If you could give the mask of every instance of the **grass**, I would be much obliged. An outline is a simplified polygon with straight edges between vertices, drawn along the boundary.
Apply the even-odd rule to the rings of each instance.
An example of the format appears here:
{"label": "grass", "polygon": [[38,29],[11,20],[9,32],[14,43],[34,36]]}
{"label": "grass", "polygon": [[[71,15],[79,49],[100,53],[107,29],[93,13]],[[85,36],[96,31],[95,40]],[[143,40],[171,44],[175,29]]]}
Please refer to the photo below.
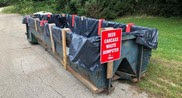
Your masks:
{"label": "grass", "polygon": [[19,3],[12,6],[7,7],[3,9],[2,13],[18,13],[23,15],[28,14],[30,14],[41,11],[46,11],[54,13],[58,13],[60,12],[55,9],[57,8],[56,5],[52,4],[51,5],[49,1],[37,1],[36,3],[32,1],[27,1],[29,2],[25,1],[22,1],[20,2]]}
{"label": "grass", "polygon": [[7,7],[3,7],[2,13],[7,13],[8,14],[17,12],[15,11],[15,7],[13,6],[9,6]]}
{"label": "grass", "polygon": [[129,22],[135,23],[135,25],[145,26],[147,27],[158,28],[159,32],[159,38],[158,40],[159,42],[157,50],[153,50],[152,57],[149,66],[148,71],[146,75],[138,85],[141,89],[145,90],[160,97],[178,98],[182,98],[182,18],[172,18],[152,17],[127,17],[123,18],[117,19],[114,21],[125,23],[131,23]]}

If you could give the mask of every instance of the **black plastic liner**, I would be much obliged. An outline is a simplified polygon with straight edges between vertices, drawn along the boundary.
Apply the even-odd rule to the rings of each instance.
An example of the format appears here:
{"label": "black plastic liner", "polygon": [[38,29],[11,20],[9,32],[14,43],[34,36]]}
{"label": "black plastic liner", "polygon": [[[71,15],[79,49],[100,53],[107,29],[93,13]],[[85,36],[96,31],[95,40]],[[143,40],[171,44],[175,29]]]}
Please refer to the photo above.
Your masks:
{"label": "black plastic liner", "polygon": [[[99,21],[100,20],[91,18],[75,16],[74,21],[74,27],[72,24],[72,15],[66,15],[66,18],[61,15],[54,14],[49,17],[45,15],[38,15],[32,16],[35,18],[39,18],[39,20],[37,24],[38,28],[44,32],[46,36],[46,37],[50,37],[48,25],[49,24],[45,23],[44,28],[45,29],[41,29],[44,27],[40,27],[40,21],[43,20],[48,20],[48,23],[55,23],[56,26],[51,27],[53,34],[53,40],[61,44],[62,44],[62,34],[61,29],[64,28],[70,28],[72,32],[68,32],[66,37],[67,41],[67,46],[69,49],[68,56],[71,61],[76,64],[85,68],[87,68],[92,71],[93,71],[99,66],[103,64],[100,64],[100,37],[98,34],[98,25]],[[136,43],[144,46],[151,49],[156,49],[158,44],[158,33],[157,29],[151,28],[142,27],[138,26],[134,26],[131,28],[131,32],[127,33],[125,32],[126,30],[126,25],[124,24],[108,21],[102,21],[102,28],[110,27],[117,28],[122,28],[123,32],[123,36],[127,34],[136,36]],[[26,16],[23,20],[24,25],[26,22],[29,26],[34,28],[34,23],[33,18],[29,16]]]}
{"label": "black plastic liner", "polygon": [[77,34],[74,34],[73,32],[72,36],[72,40],[70,44],[69,55],[70,60],[76,64],[77,64],[83,67],[86,67],[91,70],[94,71],[94,69],[98,67],[100,64],[101,66],[100,61],[100,37],[96,36],[91,37],[89,38],[81,36]]}
{"label": "black plastic liner", "polygon": [[151,49],[156,49],[158,45],[158,30],[153,28],[147,28],[138,26],[134,26],[133,28],[132,26],[132,30],[131,34],[135,35],[137,37],[136,42],[137,43],[141,45],[145,46]]}
{"label": "black plastic liner", "polygon": [[67,22],[68,28],[70,28],[72,32],[76,33],[77,34],[81,35],[85,37],[98,36],[97,32],[98,30],[98,19],[89,18],[83,17],[75,16],[75,23],[73,28],[72,23],[72,15],[68,15],[66,16],[67,18]]}

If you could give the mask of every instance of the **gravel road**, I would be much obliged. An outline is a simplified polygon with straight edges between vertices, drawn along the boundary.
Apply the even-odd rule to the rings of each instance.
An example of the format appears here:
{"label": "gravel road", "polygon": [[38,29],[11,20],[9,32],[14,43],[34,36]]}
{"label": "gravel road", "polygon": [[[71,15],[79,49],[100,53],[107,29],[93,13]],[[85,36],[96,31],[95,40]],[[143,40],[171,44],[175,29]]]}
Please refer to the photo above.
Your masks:
{"label": "gravel road", "polygon": [[26,40],[25,31],[25,25],[21,24],[22,16],[17,14],[0,14],[0,97],[3,98],[59,98],[63,97],[72,98],[133,98],[146,98],[151,97],[147,93],[143,92],[139,92],[130,85],[125,83],[119,82],[114,82],[115,89],[110,96],[105,94],[106,93],[96,94],[93,93],[78,80],[69,72],[64,70],[63,66],[48,53],[39,45],[32,45]]}

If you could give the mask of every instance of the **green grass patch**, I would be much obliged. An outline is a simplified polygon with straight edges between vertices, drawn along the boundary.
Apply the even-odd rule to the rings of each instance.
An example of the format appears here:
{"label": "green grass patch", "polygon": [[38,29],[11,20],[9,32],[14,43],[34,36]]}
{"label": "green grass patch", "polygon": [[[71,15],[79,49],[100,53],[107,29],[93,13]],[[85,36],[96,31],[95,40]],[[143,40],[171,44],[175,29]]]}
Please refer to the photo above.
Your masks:
{"label": "green grass patch", "polygon": [[7,6],[9,7],[4,7],[1,13],[5,13],[9,14],[12,13],[16,13],[15,7],[13,6]]}
{"label": "green grass patch", "polygon": [[138,85],[140,88],[158,96],[162,97],[177,98],[181,98],[182,96],[182,24],[182,18],[172,18],[152,17],[126,17],[124,18],[116,19],[115,21],[123,23],[129,23],[131,22],[136,24],[134,25],[144,26],[154,28],[158,28],[159,32],[159,36],[158,40],[159,42],[157,50],[153,50],[152,57],[149,65],[148,72],[147,72],[145,77]]}
{"label": "green grass patch", "polygon": [[36,3],[32,1],[22,1],[18,3],[13,5],[14,6],[11,6],[4,8],[2,12],[5,13],[18,13],[23,15],[28,14],[30,14],[41,11],[46,11],[54,13],[59,13],[61,12],[57,11],[56,6],[58,5],[54,4],[51,4],[50,1],[36,1]]}

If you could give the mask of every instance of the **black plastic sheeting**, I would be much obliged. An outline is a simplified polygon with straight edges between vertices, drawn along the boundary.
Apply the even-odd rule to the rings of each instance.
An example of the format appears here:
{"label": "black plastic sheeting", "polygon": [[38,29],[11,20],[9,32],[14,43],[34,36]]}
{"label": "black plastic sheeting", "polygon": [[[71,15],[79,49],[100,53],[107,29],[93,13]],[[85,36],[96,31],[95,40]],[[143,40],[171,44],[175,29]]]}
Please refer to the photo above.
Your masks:
{"label": "black plastic sheeting", "polygon": [[[69,48],[69,52],[68,56],[69,58],[73,63],[93,71],[100,65],[100,37],[98,34],[98,25],[99,21],[100,20],[91,18],[75,16],[75,19],[74,26],[72,26],[72,15],[66,15],[66,17],[63,17],[62,15],[54,14],[49,17],[45,15],[34,15],[33,17],[29,16],[24,17],[23,21],[24,25],[27,22],[30,27],[34,27],[34,23],[33,18],[40,18],[38,19],[41,20],[48,20],[48,23],[55,23],[56,26],[51,27],[53,34],[53,40],[62,44],[62,34],[61,29],[64,28],[70,28],[72,32],[68,32],[66,37],[67,41],[67,47]],[[126,29],[126,25],[124,24],[108,21],[102,21],[102,28],[110,27],[117,28],[122,28],[123,32],[123,35],[130,34],[136,36],[136,43],[144,46],[151,49],[156,49],[158,44],[158,33],[157,29],[137,26],[133,26],[130,33],[126,33],[125,31]],[[44,28],[44,32],[45,32],[47,37],[50,37],[49,32],[48,24],[46,23],[45,23]],[[38,28],[43,28],[39,26],[38,26]],[[36,23],[39,24],[41,23]]]}
{"label": "black plastic sheeting", "polygon": [[132,32],[129,34],[132,34],[136,36],[137,37],[136,42],[137,43],[141,45],[145,46],[151,49],[156,49],[158,44],[158,30],[153,28],[148,28],[136,26],[132,27]]}
{"label": "black plastic sheeting", "polygon": [[98,19],[89,18],[83,17],[75,16],[75,23],[73,28],[72,25],[72,17],[71,15],[67,15],[67,22],[68,28],[70,28],[72,32],[77,33],[75,34],[81,35],[85,37],[98,36],[97,32],[98,30]]}
{"label": "black plastic sheeting", "polygon": [[92,71],[96,70],[94,69],[97,68],[100,64],[101,66],[100,61],[100,38],[98,36],[94,36],[89,38],[81,36],[77,34],[75,34],[73,33],[71,44],[70,43],[69,56],[70,60],[76,64],[77,64],[83,67],[86,67]]}
{"label": "black plastic sheeting", "polygon": [[[68,28],[70,28],[72,32],[76,32],[75,33],[86,37],[97,36],[98,36],[97,32],[98,28],[98,19],[88,18],[82,17],[84,18],[82,18],[78,16],[75,17],[75,25],[73,28],[71,24],[72,24],[71,19],[72,19],[71,15],[68,15],[67,18],[67,22]],[[136,43],[140,44],[141,45],[145,46],[152,49],[156,49],[158,44],[158,33],[157,29],[151,28],[147,28],[136,26],[135,26],[131,28],[131,32],[129,34],[135,35],[137,38]],[[102,28],[110,27],[117,28],[122,28],[123,32],[123,36],[124,35],[129,33],[124,32],[126,29],[126,25],[124,24],[113,22],[107,21],[103,21],[102,24]]]}
{"label": "black plastic sheeting", "polygon": [[[54,41],[58,42],[58,43],[62,44],[62,33],[61,28],[60,28],[56,26],[52,26],[52,28],[51,28],[53,33],[53,37]],[[66,42],[67,47],[69,47],[72,39],[72,33],[71,32],[67,32],[66,35],[66,40],[67,44]],[[45,33],[49,33],[49,31],[48,31]],[[47,36],[50,37],[50,36],[51,35]]]}
{"label": "black plastic sheeting", "polygon": [[[158,36],[158,32],[157,29],[152,28],[148,28],[136,26],[134,26],[131,28],[131,32],[129,34],[134,35],[137,37],[136,42],[137,43],[141,45],[145,46],[152,49],[156,49],[158,44],[158,38],[157,40]],[[103,28],[108,27],[118,28],[122,28],[123,29],[123,35],[125,35],[129,33],[124,32],[126,29],[126,25],[124,24],[122,24],[114,22],[104,21],[103,26]]]}

